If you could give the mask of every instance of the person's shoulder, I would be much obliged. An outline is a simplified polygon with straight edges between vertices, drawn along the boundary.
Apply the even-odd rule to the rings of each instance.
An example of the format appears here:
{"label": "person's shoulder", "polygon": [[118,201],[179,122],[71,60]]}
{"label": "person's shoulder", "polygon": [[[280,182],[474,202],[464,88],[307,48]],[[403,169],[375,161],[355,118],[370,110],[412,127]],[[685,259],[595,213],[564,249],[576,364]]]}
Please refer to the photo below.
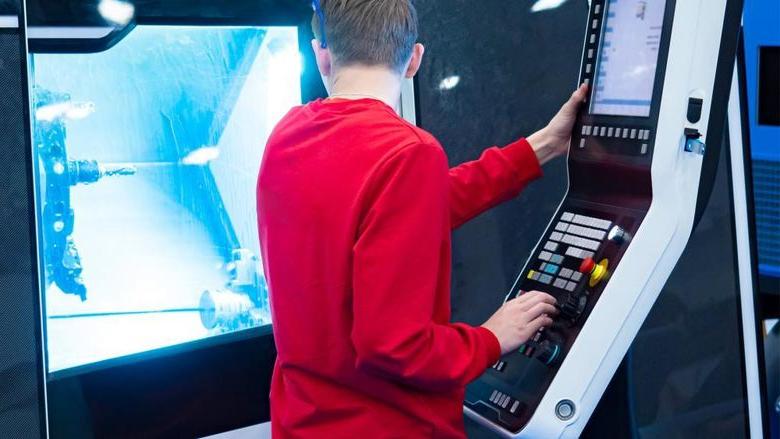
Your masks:
{"label": "person's shoulder", "polygon": [[427,168],[433,170],[429,167],[447,169],[447,160],[446,155],[442,147],[431,136],[431,140],[426,139],[425,136],[417,136],[423,133],[410,132],[416,136],[408,138],[407,141],[398,144],[393,148],[386,150],[379,162],[379,168]]}
{"label": "person's shoulder", "polygon": [[392,118],[397,126],[408,133],[410,137],[417,140],[417,143],[426,144],[439,148],[441,148],[441,146],[437,139],[430,133],[423,129],[411,123],[396,113],[392,111]]}
{"label": "person's shoulder", "polygon": [[302,116],[306,113],[307,107],[311,104],[304,104],[302,105],[297,105],[291,108],[288,111],[276,124],[276,128],[283,128],[291,124],[298,122]]}
{"label": "person's shoulder", "polygon": [[275,124],[266,141],[266,149],[272,149],[279,145],[286,145],[293,139],[301,134],[309,124],[311,111],[308,108],[309,104],[295,106],[289,109]]}

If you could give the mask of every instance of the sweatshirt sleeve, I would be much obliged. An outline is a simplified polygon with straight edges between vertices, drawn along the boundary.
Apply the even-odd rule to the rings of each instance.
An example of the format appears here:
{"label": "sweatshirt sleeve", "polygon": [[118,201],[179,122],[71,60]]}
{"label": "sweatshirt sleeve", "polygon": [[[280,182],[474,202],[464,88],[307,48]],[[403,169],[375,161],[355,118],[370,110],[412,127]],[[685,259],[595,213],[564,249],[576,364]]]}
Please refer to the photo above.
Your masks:
{"label": "sweatshirt sleeve", "polygon": [[465,163],[450,170],[450,201],[451,223],[453,230],[487,210],[518,195],[527,184],[543,175],[535,153],[526,139],[522,139],[503,148],[494,147],[486,150],[478,160]]}
{"label": "sweatshirt sleeve", "polygon": [[489,330],[461,324],[437,323],[437,301],[448,299],[449,272],[445,264],[450,264],[447,161],[443,151],[439,146],[422,143],[405,147],[383,163],[373,175],[375,189],[370,190],[353,253],[353,324],[351,335],[359,369],[382,375],[411,386],[432,391],[448,391],[462,386],[475,379],[500,357],[500,347],[496,338]]}

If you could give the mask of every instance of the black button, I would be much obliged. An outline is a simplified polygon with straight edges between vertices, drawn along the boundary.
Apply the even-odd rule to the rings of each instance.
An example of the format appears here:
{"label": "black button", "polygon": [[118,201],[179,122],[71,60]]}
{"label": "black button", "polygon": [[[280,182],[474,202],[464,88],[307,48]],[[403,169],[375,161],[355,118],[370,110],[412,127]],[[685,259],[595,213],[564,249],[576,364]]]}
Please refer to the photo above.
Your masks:
{"label": "black button", "polygon": [[703,106],[703,99],[695,98],[689,98],[688,108],[687,113],[687,118],[690,123],[698,123],[701,119],[702,112]]}

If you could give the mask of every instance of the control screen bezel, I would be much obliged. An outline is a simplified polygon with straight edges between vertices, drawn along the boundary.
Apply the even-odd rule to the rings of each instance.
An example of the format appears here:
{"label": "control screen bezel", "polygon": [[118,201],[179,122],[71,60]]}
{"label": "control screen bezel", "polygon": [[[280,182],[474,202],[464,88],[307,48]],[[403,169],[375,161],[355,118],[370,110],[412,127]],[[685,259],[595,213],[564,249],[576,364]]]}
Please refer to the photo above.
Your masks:
{"label": "control screen bezel", "polygon": [[[620,162],[625,164],[649,167],[651,162],[654,148],[655,130],[658,120],[667,65],[674,13],[676,9],[676,0],[668,0],[665,11],[657,64],[653,86],[653,93],[649,117],[593,114],[590,110],[594,93],[593,86],[588,92],[588,103],[581,108],[574,129],[570,157],[579,160]],[[579,84],[586,83],[591,86],[595,85],[595,77],[601,57],[608,0],[593,0],[588,17],[586,36],[583,47]],[[641,153],[641,144],[632,139],[623,139],[613,138],[614,142],[598,141],[599,137],[583,135],[583,126],[625,127],[633,129],[650,131],[650,137],[643,142],[649,144],[645,153]],[[586,138],[585,148],[580,148],[582,138]],[[587,56],[592,49],[593,57]]]}

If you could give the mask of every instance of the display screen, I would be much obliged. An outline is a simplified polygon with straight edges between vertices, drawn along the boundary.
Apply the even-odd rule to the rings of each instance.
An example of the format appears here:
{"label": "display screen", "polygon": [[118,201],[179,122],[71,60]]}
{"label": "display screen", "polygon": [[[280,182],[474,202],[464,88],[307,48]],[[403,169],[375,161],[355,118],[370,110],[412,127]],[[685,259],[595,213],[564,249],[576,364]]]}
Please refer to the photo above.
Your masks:
{"label": "display screen", "polygon": [[601,45],[592,101],[591,113],[602,115],[646,117],[650,115],[666,4],[666,0],[609,0],[607,5]]}
{"label": "display screen", "polygon": [[256,180],[266,140],[276,122],[292,107],[301,103],[301,60],[296,27],[197,27],[139,26],[115,46],[103,52],[91,54],[36,54],[31,56],[37,208],[48,370],[52,372],[270,324],[267,284],[263,276],[256,222]]}

